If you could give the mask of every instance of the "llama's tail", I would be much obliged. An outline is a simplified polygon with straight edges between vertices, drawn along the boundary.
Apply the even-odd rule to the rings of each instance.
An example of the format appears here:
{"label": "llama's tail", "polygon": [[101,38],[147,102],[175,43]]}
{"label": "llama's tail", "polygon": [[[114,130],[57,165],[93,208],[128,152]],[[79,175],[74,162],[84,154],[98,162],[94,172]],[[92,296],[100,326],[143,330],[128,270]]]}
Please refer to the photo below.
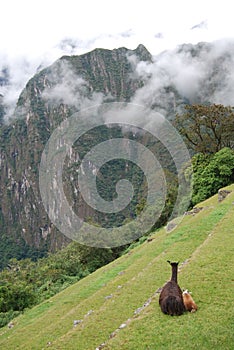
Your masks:
{"label": "llama's tail", "polygon": [[177,316],[182,315],[185,311],[185,307],[183,301],[179,298],[175,296],[170,295],[163,300],[160,306],[163,313],[166,314],[173,316]]}

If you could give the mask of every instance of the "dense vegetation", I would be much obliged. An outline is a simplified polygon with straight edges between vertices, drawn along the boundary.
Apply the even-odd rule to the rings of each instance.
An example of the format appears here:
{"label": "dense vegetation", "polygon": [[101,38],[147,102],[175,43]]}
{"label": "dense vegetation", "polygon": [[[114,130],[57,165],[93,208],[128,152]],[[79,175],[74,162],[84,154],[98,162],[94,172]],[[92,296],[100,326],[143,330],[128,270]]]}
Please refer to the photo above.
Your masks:
{"label": "dense vegetation", "polygon": [[234,107],[214,104],[210,104],[206,105],[185,105],[185,113],[176,116],[175,125],[180,133],[180,134],[184,136],[189,148],[192,149],[195,153],[214,154],[224,147],[233,147],[234,145],[233,141],[234,129]]}
{"label": "dense vegetation", "polygon": [[184,138],[189,148],[193,152],[192,163],[192,169],[186,169],[187,176],[192,175],[193,190],[192,199],[192,205],[202,201],[216,193],[218,189],[234,182],[234,152],[233,148],[234,132],[234,108],[230,106],[216,105],[207,104],[209,105],[185,105],[185,113],[176,116],[175,121],[175,126]]}
{"label": "dense vegetation", "polygon": [[206,156],[202,154],[197,154],[192,158],[193,164],[193,190],[192,201],[193,205],[194,205],[208,198],[217,192],[221,188],[234,182],[234,152],[232,149],[225,147],[216,153],[210,156]]}
{"label": "dense vegetation", "polygon": [[73,242],[65,248],[55,254],[51,254],[47,257],[34,262],[30,259],[25,259],[19,260],[15,259],[11,259],[7,268],[0,273],[0,326],[4,326],[12,317],[25,309],[42,301],[48,298],[94,271],[98,268],[108,263],[117,257],[119,253],[118,249],[113,250],[109,249],[93,248],[81,245],[76,242]]}

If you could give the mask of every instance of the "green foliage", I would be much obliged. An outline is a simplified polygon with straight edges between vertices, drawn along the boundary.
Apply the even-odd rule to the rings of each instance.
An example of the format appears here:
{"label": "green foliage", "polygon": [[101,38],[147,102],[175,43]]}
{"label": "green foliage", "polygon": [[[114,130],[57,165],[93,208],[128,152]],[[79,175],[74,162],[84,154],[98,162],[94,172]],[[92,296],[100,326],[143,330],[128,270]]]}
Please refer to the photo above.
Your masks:
{"label": "green foliage", "polygon": [[[16,244],[14,239],[4,234],[1,235],[0,244],[0,251],[1,255],[0,264],[0,271],[8,265],[9,261],[10,260],[14,258],[18,259],[19,260],[23,259],[30,258],[35,261],[43,256],[45,256],[45,251],[41,250],[39,250],[26,244],[24,240],[21,237],[17,239],[17,244]],[[0,223],[1,221],[1,208],[0,210]]]}
{"label": "green foliage", "polygon": [[34,262],[30,259],[16,260],[18,259],[11,259],[7,268],[0,272],[0,325],[4,326],[10,319],[11,315],[15,315],[14,312],[18,311],[20,312],[50,297],[104,265],[116,258],[116,252],[109,249],[94,248],[81,245],[74,241],[70,245],[55,254],[51,254],[47,257]]}
{"label": "green foliage", "polygon": [[221,148],[233,146],[234,132],[234,107],[219,105],[213,104],[215,105],[185,105],[185,114],[177,115],[175,121],[175,125],[178,130],[185,138],[190,148],[197,153],[212,154],[218,152]]}
{"label": "green foliage", "polygon": [[14,318],[20,315],[22,313],[18,311],[11,311],[13,310],[6,312],[0,312],[0,328],[5,326],[7,324]]}
{"label": "green foliage", "polygon": [[192,200],[193,204],[195,204],[206,199],[216,193],[220,188],[230,184],[234,182],[234,151],[229,148],[224,148],[215,154],[209,157],[205,155],[198,154],[193,157],[193,193]]}
{"label": "green foliage", "polygon": [[3,283],[5,284],[0,285],[0,312],[17,311],[21,311],[28,307],[32,306],[35,302],[36,296],[33,290],[33,286],[31,285],[27,285],[26,281],[15,281],[14,283],[8,282]]}

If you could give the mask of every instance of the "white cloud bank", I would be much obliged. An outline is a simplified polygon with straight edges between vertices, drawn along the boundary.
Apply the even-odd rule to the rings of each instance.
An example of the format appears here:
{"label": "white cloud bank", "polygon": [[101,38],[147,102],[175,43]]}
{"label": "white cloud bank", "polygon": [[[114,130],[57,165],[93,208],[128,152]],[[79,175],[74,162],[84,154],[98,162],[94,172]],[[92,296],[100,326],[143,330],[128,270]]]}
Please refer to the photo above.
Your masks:
{"label": "white cloud bank", "polygon": [[197,47],[190,45],[184,45],[173,50],[166,51],[161,54],[154,57],[153,63],[141,62],[135,65],[135,74],[144,81],[144,86],[138,90],[132,100],[132,102],[147,106],[156,106],[159,112],[164,113],[170,109],[169,106],[175,104],[175,111],[178,100],[178,96],[193,103],[212,103],[228,105],[234,105],[234,40],[222,40],[207,44],[202,43],[197,45]]}
{"label": "white cloud bank", "polygon": [[[129,0],[110,1],[106,0],[94,1],[89,0],[85,1],[69,0],[64,1],[30,0],[9,0],[1,3],[1,12],[0,31],[1,35],[0,46],[0,74],[7,66],[9,79],[6,85],[0,86],[0,94],[4,94],[4,99],[8,109],[8,116],[12,113],[19,94],[29,79],[40,68],[49,65],[64,54],[81,54],[98,47],[111,49],[124,46],[130,49],[136,48],[140,43],[144,44],[152,54],[156,55],[165,50],[171,50],[180,44],[187,43],[195,44],[202,41],[208,42],[224,38],[234,38],[234,27],[232,5],[232,0],[214,1],[193,0],[189,2],[185,0],[170,0],[156,1],[146,0],[142,3]],[[173,79],[178,89],[193,94],[199,85],[200,78],[204,76],[205,70],[209,68],[209,64],[200,65],[198,70],[194,59],[191,65],[189,58],[175,58],[172,52],[171,56],[165,56],[160,63],[163,69],[167,71],[167,79]],[[229,71],[230,79],[225,81],[226,89],[223,95],[223,101],[230,101],[232,94],[233,73]],[[154,67],[148,68],[155,77],[158,69]],[[157,84],[162,85],[158,77],[152,84]],[[193,84],[188,83],[193,79]],[[171,64],[173,58],[175,63]]]}

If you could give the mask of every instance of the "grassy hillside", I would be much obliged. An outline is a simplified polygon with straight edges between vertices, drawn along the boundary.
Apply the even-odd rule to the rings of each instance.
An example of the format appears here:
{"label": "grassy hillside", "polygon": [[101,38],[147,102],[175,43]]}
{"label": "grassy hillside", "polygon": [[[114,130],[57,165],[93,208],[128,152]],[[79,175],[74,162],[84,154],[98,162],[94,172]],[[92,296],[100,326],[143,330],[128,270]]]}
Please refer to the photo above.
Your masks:
{"label": "grassy hillside", "polygon": [[[102,268],[43,303],[26,312],[14,320],[12,328],[5,327],[0,330],[0,349],[16,350],[51,349],[62,350],[129,349],[133,350],[180,349],[231,349],[234,342],[233,329],[233,269],[234,257],[234,191],[222,202],[218,203],[217,195],[199,204],[204,209],[194,215],[186,215],[181,224],[169,234],[163,228],[152,235],[153,240],[143,244],[106,266]],[[182,288],[187,288],[193,292],[193,296],[199,308],[197,313],[192,314],[188,313],[178,317],[172,317],[162,314],[159,307],[157,290],[170,278],[171,270],[166,259],[180,261],[179,283]],[[234,184],[228,188],[234,190]]]}

